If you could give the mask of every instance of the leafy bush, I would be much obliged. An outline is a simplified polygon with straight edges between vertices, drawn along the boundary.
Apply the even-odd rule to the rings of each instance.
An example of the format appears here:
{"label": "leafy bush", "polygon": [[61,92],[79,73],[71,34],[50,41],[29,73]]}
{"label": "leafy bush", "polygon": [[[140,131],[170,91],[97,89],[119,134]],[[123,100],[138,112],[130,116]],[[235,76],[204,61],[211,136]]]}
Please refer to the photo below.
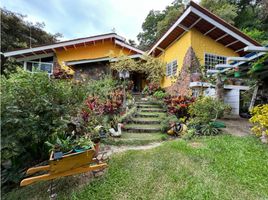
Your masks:
{"label": "leafy bush", "polygon": [[165,92],[161,91],[157,91],[152,95],[157,99],[161,99],[165,98],[167,94]]}
{"label": "leafy bush", "polygon": [[251,111],[252,117],[250,118],[250,122],[254,124],[253,128],[251,129],[256,136],[259,136],[266,135],[267,138],[268,136],[268,104],[263,104],[265,105],[259,105],[254,107]]}
{"label": "leafy bush", "polygon": [[152,95],[156,92],[158,91],[162,91],[160,87],[159,83],[154,83],[152,82],[145,86],[142,92],[143,95]]}
{"label": "leafy bush", "polygon": [[181,96],[174,97],[168,96],[164,99],[164,101],[167,106],[167,111],[171,114],[173,114],[177,116],[177,118],[188,118],[189,116],[188,112],[189,106],[193,103],[195,99],[191,97]]}
{"label": "leafy bush", "polygon": [[192,118],[192,122],[194,122],[194,124],[198,124],[202,125],[207,124],[211,121],[223,117],[224,113],[230,111],[230,106],[225,104],[222,102],[211,97],[199,97],[194,103],[190,105],[189,110],[190,115]]}
{"label": "leafy bush", "polygon": [[24,168],[48,158],[47,146],[43,143],[53,136],[68,131],[68,124],[71,116],[75,116],[80,105],[84,101],[83,92],[84,88],[79,84],[75,84],[69,81],[49,79],[46,73],[36,73],[32,74],[19,69],[17,73],[11,74],[9,78],[1,77],[1,101],[2,105],[1,114],[1,126],[2,138],[1,142],[2,162],[5,166],[1,168],[3,173],[2,179],[2,183],[11,183],[18,182],[21,175],[21,169]]}
{"label": "leafy bush", "polygon": [[201,126],[200,134],[201,133],[203,135],[208,135],[206,136],[211,135],[216,135],[220,133],[220,130],[219,129],[214,127],[213,124],[209,123],[207,124],[205,124]]}
{"label": "leafy bush", "polygon": [[160,125],[161,125],[161,131],[162,133],[166,133],[171,127],[171,124],[175,123],[179,121],[175,115],[170,115],[162,117]]}

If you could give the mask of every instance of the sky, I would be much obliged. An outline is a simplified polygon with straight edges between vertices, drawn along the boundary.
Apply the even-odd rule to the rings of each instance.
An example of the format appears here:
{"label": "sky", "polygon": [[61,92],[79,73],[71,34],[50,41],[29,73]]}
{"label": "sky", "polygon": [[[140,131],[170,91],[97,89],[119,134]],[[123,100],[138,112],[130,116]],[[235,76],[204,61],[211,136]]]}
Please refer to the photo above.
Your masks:
{"label": "sky", "polygon": [[11,11],[20,13],[24,15],[27,15],[26,20],[33,22],[44,22],[46,31],[53,34],[60,33],[65,37],[59,39],[64,40],[90,36],[95,35],[108,33],[115,29],[116,33],[128,39],[137,40],[136,37],[141,30],[142,24],[150,10],[163,10],[167,5],[171,4],[174,0],[7,0],[1,1],[0,5]]}

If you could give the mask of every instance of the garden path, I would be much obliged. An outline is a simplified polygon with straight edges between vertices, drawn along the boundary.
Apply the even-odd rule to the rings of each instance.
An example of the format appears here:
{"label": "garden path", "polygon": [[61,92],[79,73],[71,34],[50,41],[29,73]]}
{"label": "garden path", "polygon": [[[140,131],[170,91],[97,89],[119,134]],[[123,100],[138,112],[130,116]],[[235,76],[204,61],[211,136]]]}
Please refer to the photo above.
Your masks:
{"label": "garden path", "polygon": [[242,118],[235,116],[230,116],[220,120],[226,124],[226,128],[222,129],[225,130],[223,131],[236,136],[246,136],[251,134],[251,130],[252,125],[249,121],[248,119]]}

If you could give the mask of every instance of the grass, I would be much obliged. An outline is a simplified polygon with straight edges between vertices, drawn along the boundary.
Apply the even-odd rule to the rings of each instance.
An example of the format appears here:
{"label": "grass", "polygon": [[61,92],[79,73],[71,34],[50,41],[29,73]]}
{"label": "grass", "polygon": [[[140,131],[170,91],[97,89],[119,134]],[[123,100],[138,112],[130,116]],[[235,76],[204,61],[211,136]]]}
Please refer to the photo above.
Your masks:
{"label": "grass", "polygon": [[[218,199],[222,200],[229,199],[241,200],[268,199],[268,146],[262,144],[253,137],[237,137],[229,135],[222,135],[211,137],[204,137],[189,141],[179,140],[167,142],[156,148],[144,151],[129,151],[114,155],[109,163],[109,169],[105,175],[79,188],[75,186],[73,179],[69,177],[70,182],[66,177],[64,184],[65,190],[58,187],[58,199],[68,199],[81,200],[86,199],[103,200],[118,199],[122,200],[127,199],[172,199],[210,199],[214,200]],[[10,194],[6,195],[4,199],[29,199],[34,196],[32,199],[43,199],[41,187],[44,183],[40,183],[35,185],[27,187],[14,191]]]}

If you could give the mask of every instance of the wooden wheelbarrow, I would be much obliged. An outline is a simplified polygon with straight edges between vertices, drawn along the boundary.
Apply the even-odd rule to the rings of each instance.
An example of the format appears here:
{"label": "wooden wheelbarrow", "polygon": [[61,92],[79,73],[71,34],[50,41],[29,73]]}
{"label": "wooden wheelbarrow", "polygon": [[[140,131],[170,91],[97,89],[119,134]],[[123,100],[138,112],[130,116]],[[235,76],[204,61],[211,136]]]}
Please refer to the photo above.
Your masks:
{"label": "wooden wheelbarrow", "polygon": [[48,173],[41,175],[27,178],[22,180],[20,184],[20,186],[24,186],[37,182],[45,180],[49,180],[61,177],[68,176],[76,174],[88,172],[90,171],[101,170],[107,167],[107,163],[99,163],[97,159],[95,158],[96,152],[94,149],[90,149],[83,152],[76,153],[72,153],[62,156],[60,159],[56,160],[53,157],[53,151],[51,154],[49,161],[49,165],[34,167],[28,169],[26,173],[27,175],[31,175],[37,172],[46,171]]}

